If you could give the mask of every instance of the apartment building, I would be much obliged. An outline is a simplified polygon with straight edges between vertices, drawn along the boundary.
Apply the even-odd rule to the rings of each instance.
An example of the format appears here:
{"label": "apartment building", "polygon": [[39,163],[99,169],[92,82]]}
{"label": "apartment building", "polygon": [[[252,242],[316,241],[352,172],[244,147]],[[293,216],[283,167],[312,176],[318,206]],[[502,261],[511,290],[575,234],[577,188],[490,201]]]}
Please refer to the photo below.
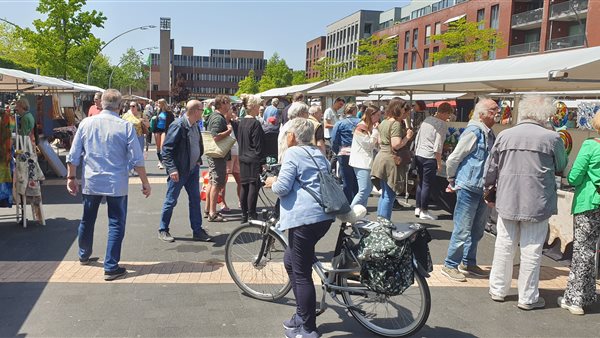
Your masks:
{"label": "apartment building", "polygon": [[307,79],[318,78],[320,75],[319,71],[314,68],[315,64],[323,57],[325,56],[326,40],[326,36],[321,36],[306,43],[306,58],[305,71]]}
{"label": "apartment building", "polygon": [[203,99],[215,97],[220,94],[233,95],[238,91],[238,82],[247,76],[250,70],[253,69],[258,81],[263,74],[267,61],[264,57],[264,51],[216,49],[211,49],[209,56],[202,56],[194,55],[193,47],[182,47],[180,55],[174,52],[174,40],[170,38],[171,22],[170,18],[160,18],[160,53],[152,53],[150,57],[151,73],[150,79],[151,89],[148,94],[152,99],[169,98],[171,94],[171,90],[176,81],[177,77],[183,78],[186,86],[190,92],[190,96]]}

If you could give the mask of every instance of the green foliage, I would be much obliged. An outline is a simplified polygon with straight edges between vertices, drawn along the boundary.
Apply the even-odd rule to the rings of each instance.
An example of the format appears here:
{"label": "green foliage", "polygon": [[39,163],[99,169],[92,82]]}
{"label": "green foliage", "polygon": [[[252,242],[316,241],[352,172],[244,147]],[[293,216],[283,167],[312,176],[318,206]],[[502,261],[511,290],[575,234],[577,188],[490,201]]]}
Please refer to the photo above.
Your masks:
{"label": "green foliage", "polygon": [[[119,66],[114,71],[112,82],[112,87],[115,88],[121,89],[121,91],[128,92],[147,88],[149,75],[145,60],[142,57],[133,47],[130,47],[120,58]],[[94,62],[94,67],[96,67],[96,62]]]}
{"label": "green foliage", "polygon": [[255,94],[259,92],[259,87],[254,70],[252,69],[251,69],[246,77],[239,82],[238,85],[239,89],[238,90],[235,94],[235,96],[239,96],[242,94]]}
{"label": "green foliage", "polygon": [[291,85],[293,77],[292,71],[286,64],[285,60],[281,59],[277,53],[274,53],[272,57],[268,61],[265,70],[261,79],[259,82],[259,91],[262,92],[274,88],[279,88],[289,86]]}
{"label": "green foliage", "polygon": [[91,11],[83,11],[82,8],[88,0],[40,0],[37,8],[38,12],[47,16],[45,20],[35,19],[33,23],[35,30],[27,28],[19,31],[27,45],[35,50],[35,60],[43,75],[55,76],[80,82],[86,82],[87,66],[98,52],[102,42],[91,33],[91,29],[95,27],[103,27],[106,18],[102,13],[95,10]]}
{"label": "green foliage", "polygon": [[384,73],[393,71],[397,63],[398,49],[398,37],[393,37],[372,35],[368,38],[360,40],[359,43],[358,53],[355,57],[356,67],[348,72],[347,76]]}
{"label": "green foliage", "polygon": [[440,49],[439,52],[432,53],[432,57],[435,62],[446,58],[451,62],[470,62],[475,61],[480,58],[487,59],[489,52],[505,47],[505,43],[500,33],[493,28],[479,29],[480,26],[485,27],[485,21],[475,22],[467,21],[465,17],[461,19],[450,23],[448,31],[441,34],[431,36],[431,40],[438,40],[444,44],[445,48]]}
{"label": "green foliage", "polygon": [[96,56],[94,61],[92,70],[90,74],[90,84],[106,89],[109,88],[109,79],[111,72],[113,68],[110,63],[108,57],[102,54]]}
{"label": "green foliage", "polygon": [[0,56],[0,68],[14,69],[21,70],[26,72],[33,73],[35,74],[36,70],[36,69],[31,67],[25,66],[12,60],[6,58],[2,56]]}
{"label": "green foliage", "polygon": [[175,102],[187,102],[190,92],[188,87],[182,74],[180,72],[176,77],[175,82],[173,86],[171,91],[172,97]]}
{"label": "green foliage", "polygon": [[20,69],[35,72],[36,65],[34,57],[34,50],[26,46],[16,28],[16,27],[4,22],[0,22],[0,59],[2,59],[2,63],[4,68]]}
{"label": "green foliage", "polygon": [[306,72],[303,70],[295,70],[297,71],[293,71],[293,74],[292,85],[297,85],[304,84],[308,82],[306,78]]}
{"label": "green foliage", "polygon": [[332,58],[328,57],[325,57],[318,60],[313,67],[317,71],[319,72],[319,77],[311,79],[315,82],[323,80],[336,81],[342,79],[346,77],[347,67],[345,63],[339,62]]}

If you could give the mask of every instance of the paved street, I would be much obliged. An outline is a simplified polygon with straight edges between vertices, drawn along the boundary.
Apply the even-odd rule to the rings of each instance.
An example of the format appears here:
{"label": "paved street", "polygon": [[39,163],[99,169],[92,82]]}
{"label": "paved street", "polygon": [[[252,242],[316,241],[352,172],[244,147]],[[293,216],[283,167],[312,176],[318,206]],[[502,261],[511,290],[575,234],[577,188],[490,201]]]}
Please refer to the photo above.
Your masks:
{"label": "paved street", "polygon": [[[151,175],[153,191],[149,200],[142,197],[137,177],[130,180],[128,223],[122,254],[123,265],[130,271],[126,279],[104,283],[101,263],[83,267],[77,263],[77,227],[82,210],[80,197],[68,196],[62,180],[49,180],[44,186],[44,208],[48,224],[44,227],[32,222],[26,230],[14,224],[14,209],[0,209],[0,336],[188,336],[217,337],[283,337],[281,322],[295,311],[292,293],[278,303],[261,302],[243,295],[231,280],[224,265],[224,246],[227,236],[239,223],[239,214],[234,213],[231,221],[225,224],[209,223],[206,228],[216,238],[214,243],[193,242],[188,222],[186,193],[182,193],[171,227],[176,243],[164,243],[157,239],[158,220],[166,188],[164,174],[156,168],[155,152],[150,152],[147,166]],[[486,279],[471,279],[466,283],[451,282],[439,274],[452,230],[451,216],[442,211],[436,211],[441,220],[426,223],[434,239],[430,244],[435,270],[429,281],[432,293],[432,309],[427,325],[418,333],[421,337],[502,337],[511,336],[596,337],[600,331],[599,317],[600,306],[596,305],[581,317],[576,317],[557,307],[555,300],[565,286],[568,267],[544,257],[541,279],[541,294],[547,301],[546,309],[528,312],[516,308],[516,289],[512,289],[506,303],[495,303],[489,299]],[[329,309],[316,320],[324,337],[372,337],[370,333],[358,325],[344,310],[331,301]],[[106,245],[106,205],[100,208],[94,242],[95,256],[103,258]],[[479,263],[486,267],[491,264],[494,237],[486,234],[479,247]],[[317,247],[318,256],[328,258],[332,250],[337,232],[332,229]],[[414,221],[411,208],[393,212],[394,221]],[[236,207],[233,197],[236,184],[228,183],[228,198],[230,207]],[[371,212],[375,211],[376,197],[372,197],[369,202]]]}

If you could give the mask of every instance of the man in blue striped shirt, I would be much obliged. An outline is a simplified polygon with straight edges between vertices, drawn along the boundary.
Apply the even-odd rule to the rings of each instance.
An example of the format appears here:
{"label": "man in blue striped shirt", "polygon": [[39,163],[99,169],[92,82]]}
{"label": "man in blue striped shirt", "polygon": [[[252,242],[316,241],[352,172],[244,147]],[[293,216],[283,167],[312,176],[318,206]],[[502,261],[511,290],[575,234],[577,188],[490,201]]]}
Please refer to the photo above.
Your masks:
{"label": "man in blue striped shirt", "polygon": [[67,189],[71,195],[75,196],[80,188],[76,178],[76,167],[83,163],[82,195],[84,209],[78,232],[79,240],[79,260],[82,265],[86,265],[95,259],[90,258],[92,251],[94,226],[100,202],[105,197],[108,205],[109,229],[106,256],[104,262],[104,279],[108,281],[116,279],[126,274],[126,269],[119,266],[122,241],[124,237],[127,211],[127,201],[129,178],[129,171],[132,167],[138,174],[142,182],[142,192],[146,197],[150,196],[151,190],[146,174],[142,150],[133,125],[119,117],[118,112],[121,102],[121,92],[109,88],[103,94],[101,100],[103,110],[95,116],[84,119],[80,124],[74,138],[70,152],[67,157],[68,170]]}

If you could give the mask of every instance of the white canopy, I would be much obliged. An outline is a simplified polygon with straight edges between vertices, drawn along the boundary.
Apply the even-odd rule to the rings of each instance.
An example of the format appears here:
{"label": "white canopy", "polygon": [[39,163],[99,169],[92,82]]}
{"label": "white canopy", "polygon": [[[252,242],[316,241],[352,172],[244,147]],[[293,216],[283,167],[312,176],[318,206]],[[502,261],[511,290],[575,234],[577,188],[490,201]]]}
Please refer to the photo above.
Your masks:
{"label": "white canopy", "polygon": [[20,70],[0,68],[0,92],[12,92],[16,91],[31,92],[43,92],[49,90],[73,90],[73,85],[59,79],[33,74],[28,73]]}
{"label": "white canopy", "polygon": [[312,83],[297,85],[290,86],[281,88],[274,88],[258,94],[261,98],[282,97],[298,93],[302,93],[306,94],[308,91],[325,86],[328,82],[324,80],[322,81]]}
{"label": "white canopy", "polygon": [[[385,78],[393,75],[396,73],[382,73],[380,74],[360,75],[351,77],[329,85],[322,87],[318,89],[314,89],[308,92],[309,95],[330,96],[355,96],[364,95],[372,92],[371,85],[381,82]],[[388,91],[381,95],[392,94],[394,93]]]}
{"label": "white canopy", "polygon": [[[425,101],[434,101],[453,100],[458,98],[462,98],[465,96],[469,96],[465,93],[428,93],[426,94],[414,94],[412,97],[412,101],[422,100]],[[356,97],[356,101],[363,101],[370,100],[374,101],[379,100],[390,100],[395,97],[399,97],[407,101],[411,99],[410,95],[395,95],[391,94],[387,95],[377,95],[378,92],[373,92],[368,96]]]}
{"label": "white canopy", "polygon": [[376,81],[370,89],[377,90],[443,92],[461,92],[484,93],[520,91],[527,92],[579,90],[587,90],[600,89],[600,46],[559,52],[553,52],[536,55],[467,63],[447,64],[422,69],[418,72],[408,71],[398,72]]}

